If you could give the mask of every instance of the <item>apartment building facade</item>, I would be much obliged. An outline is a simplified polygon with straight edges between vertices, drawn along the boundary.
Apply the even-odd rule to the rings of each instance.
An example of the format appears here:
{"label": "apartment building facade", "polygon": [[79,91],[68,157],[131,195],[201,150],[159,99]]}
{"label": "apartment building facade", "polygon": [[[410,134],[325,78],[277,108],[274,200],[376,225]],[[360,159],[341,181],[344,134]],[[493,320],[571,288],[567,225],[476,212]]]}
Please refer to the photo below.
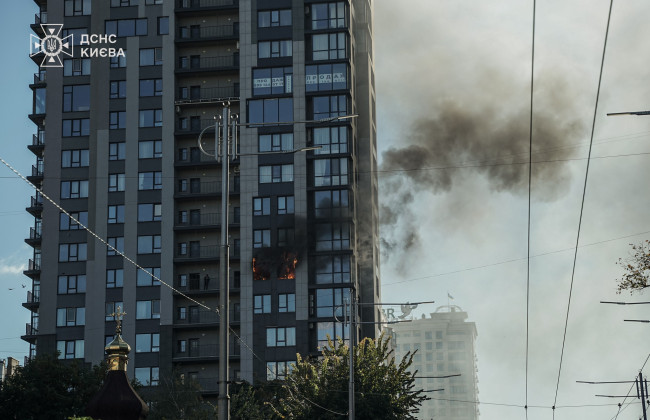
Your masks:
{"label": "apartment building facade", "polygon": [[[123,337],[135,347],[128,373],[144,384],[157,385],[160,375],[173,369],[198,381],[206,395],[218,393],[219,259],[221,224],[221,163],[199,149],[197,139],[203,131],[206,151],[214,151],[212,126],[226,105],[237,116],[238,156],[230,165],[228,244],[230,248],[230,378],[251,381],[281,378],[297,353],[316,354],[328,335],[348,335],[340,321],[343,301],[351,295],[366,303],[380,301],[375,101],[372,47],[372,0],[327,1],[244,0],[35,0],[39,9],[31,29],[42,40],[55,25],[60,25],[59,40],[73,35],[72,55],[60,54],[61,67],[45,65],[43,52],[32,57],[37,67],[33,85],[34,107],[30,116],[36,130],[29,148],[36,157],[29,180],[102,239],[95,238],[36,191],[26,209],[35,219],[26,242],[35,249],[25,274],[33,281],[24,306],[33,314],[23,339],[30,344],[30,355],[59,351],[61,358],[97,363],[104,358],[104,344],[112,338],[117,307],[124,309]],[[360,312],[360,336],[376,336],[378,309],[365,304]],[[125,52],[112,57],[82,53],[84,48],[109,48]],[[103,241],[119,250],[155,277],[136,267]]]}

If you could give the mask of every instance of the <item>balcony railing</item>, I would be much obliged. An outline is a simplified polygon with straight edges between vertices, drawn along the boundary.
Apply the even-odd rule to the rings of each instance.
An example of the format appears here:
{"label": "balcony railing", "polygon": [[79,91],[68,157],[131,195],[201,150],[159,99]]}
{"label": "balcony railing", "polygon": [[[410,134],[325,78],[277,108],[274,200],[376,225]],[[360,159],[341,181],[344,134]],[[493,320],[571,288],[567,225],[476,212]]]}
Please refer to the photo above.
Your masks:
{"label": "balcony railing", "polygon": [[42,196],[37,196],[39,197],[32,196],[31,199],[31,207],[42,207],[43,205],[43,200]]}
{"label": "balcony railing", "polygon": [[42,269],[39,261],[35,261],[29,258],[27,271],[34,271]]}
{"label": "balcony railing", "polygon": [[[184,352],[179,350],[180,349],[176,349],[173,354],[173,358],[205,358],[212,357],[217,358],[219,355],[219,344],[207,344],[195,346],[192,346],[188,344]],[[230,347],[230,352],[229,352],[231,356],[236,356],[240,355],[240,346],[236,342],[231,342]]]}
{"label": "balcony railing", "polygon": [[239,66],[239,54],[230,55],[207,57],[189,58],[180,61],[178,69],[180,71],[195,70],[217,70],[223,68],[233,68]]}
{"label": "balcony railing", "polygon": [[207,194],[219,194],[221,191],[221,182],[205,181],[190,183],[188,187],[184,189],[179,187],[177,190],[177,195],[184,195]]}
{"label": "balcony railing", "polygon": [[24,334],[28,336],[32,335],[36,335],[38,332],[38,328],[34,326],[30,323],[26,323],[26,334]]}
{"label": "balcony railing", "polygon": [[[215,213],[200,213],[198,214],[190,213],[189,217],[184,218],[178,217],[176,226],[181,227],[200,226],[221,225],[221,212],[217,212]],[[240,216],[233,211],[229,211],[229,224],[240,224]]]}
{"label": "balcony railing", "polygon": [[40,301],[40,293],[36,293],[35,295],[32,291],[27,291],[27,298],[26,302],[29,303],[39,303]]}
{"label": "balcony railing", "polygon": [[[217,272],[207,272],[209,279],[206,286],[205,276],[196,278],[190,278],[182,282],[178,278],[174,283],[174,288],[179,291],[184,292],[188,292],[205,291],[209,292],[218,291],[220,287],[219,276]],[[231,290],[239,288],[239,285],[235,285],[234,278],[231,276],[230,283],[230,288]],[[239,321],[239,313],[233,312],[233,317],[237,315],[237,321]],[[234,318],[230,317],[233,321]]]}
{"label": "balcony railing", "polygon": [[219,255],[219,247],[216,245],[206,245],[208,246],[189,247],[185,253],[181,253],[177,248],[175,258],[180,259],[192,259],[213,258],[217,258]]}
{"label": "balcony railing", "polygon": [[35,24],[37,25],[44,24],[48,23],[47,14],[46,10],[42,12],[41,11],[39,16],[39,14],[35,14]]}
{"label": "balcony railing", "polygon": [[42,70],[38,73],[34,73],[34,84],[42,83],[46,81],[46,74],[47,74],[45,70]]}
{"label": "balcony railing", "polygon": [[34,240],[40,239],[41,238],[41,234],[40,229],[38,230],[33,227],[30,227],[30,234],[29,239]]}
{"label": "balcony railing", "polygon": [[185,97],[179,97],[176,102],[179,103],[204,102],[208,102],[225,98],[239,97],[239,85],[232,85],[234,86],[229,86],[205,88],[201,88],[195,91],[190,88],[187,88],[189,95]]}
{"label": "balcony railing", "polygon": [[225,6],[233,6],[239,3],[237,0],[177,0],[177,7],[181,9],[198,8],[216,7]]}
{"label": "balcony railing", "polygon": [[[177,128],[178,131],[194,132],[198,132],[212,125],[215,125],[215,119],[205,119],[181,117],[178,121]],[[185,120],[182,118],[186,118]]]}
{"label": "balcony railing", "polygon": [[41,146],[45,144],[45,132],[41,131],[37,132],[39,133],[33,135],[32,144],[34,146]]}
{"label": "balcony railing", "polygon": [[[220,316],[216,311],[200,310],[197,312],[188,312],[185,319],[177,319],[174,325],[191,325],[214,324],[218,324],[220,320]],[[231,307],[230,312],[230,322],[239,322],[241,318],[240,317],[240,311],[236,311]]]}
{"label": "balcony railing", "polygon": [[201,40],[208,40],[222,38],[227,38],[237,36],[239,33],[239,27],[238,23],[231,25],[208,26],[192,27],[181,27],[178,31],[177,39],[182,41]]}
{"label": "balcony railing", "polygon": [[42,165],[40,165],[36,166],[32,165],[32,177],[38,177],[43,176],[43,172]]}

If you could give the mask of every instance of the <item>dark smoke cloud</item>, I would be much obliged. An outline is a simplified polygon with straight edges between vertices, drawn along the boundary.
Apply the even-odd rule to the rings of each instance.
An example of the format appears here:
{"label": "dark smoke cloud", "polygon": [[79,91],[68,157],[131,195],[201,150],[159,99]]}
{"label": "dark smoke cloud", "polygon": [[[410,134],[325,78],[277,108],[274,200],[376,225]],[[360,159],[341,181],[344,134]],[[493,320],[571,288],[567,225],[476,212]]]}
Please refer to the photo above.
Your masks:
{"label": "dark smoke cloud", "polygon": [[[474,103],[469,105],[450,100],[432,105],[427,116],[419,118],[413,122],[401,147],[392,147],[383,152],[380,171],[381,198],[380,222],[382,226],[382,254],[385,259],[399,250],[407,252],[421,243],[419,226],[410,207],[416,195],[425,192],[440,194],[451,191],[463,180],[476,175],[484,177],[491,190],[525,196],[528,190],[529,106],[515,106],[508,102],[507,92],[503,92],[503,101],[495,101],[489,105]],[[568,188],[569,168],[562,160],[573,157],[577,143],[583,140],[585,128],[572,104],[572,99],[565,83],[557,81],[542,87],[543,97],[536,100],[533,124],[533,158],[532,187],[534,200],[551,201],[563,195]],[[471,195],[464,198],[468,206],[480,206]]]}

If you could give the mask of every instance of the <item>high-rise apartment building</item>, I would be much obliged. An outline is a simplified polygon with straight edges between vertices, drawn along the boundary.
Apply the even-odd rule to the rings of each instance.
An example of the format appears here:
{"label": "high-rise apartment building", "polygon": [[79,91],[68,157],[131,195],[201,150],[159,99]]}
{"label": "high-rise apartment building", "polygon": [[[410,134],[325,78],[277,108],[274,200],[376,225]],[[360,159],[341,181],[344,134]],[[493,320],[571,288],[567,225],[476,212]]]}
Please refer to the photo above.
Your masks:
{"label": "high-rise apartment building", "polygon": [[[196,141],[202,130],[213,124],[226,102],[239,118],[239,157],[231,165],[229,198],[230,292],[230,376],[252,381],[281,376],[296,354],[316,354],[328,335],[343,335],[340,307],[353,289],[362,303],[380,300],[375,105],[371,0],[321,1],[307,0],[35,0],[40,10],[31,29],[41,38],[61,23],[59,38],[74,36],[73,56],[58,53],[63,67],[50,67],[42,52],[32,57],[39,68],[34,77],[33,142],[28,147],[36,156],[30,180],[99,236],[176,289],[167,288],[101,243],[36,193],[27,209],[36,218],[27,241],[35,250],[25,274],[34,281],[25,306],[33,315],[23,339],[30,343],[30,354],[60,352],[60,358],[100,362],[115,328],[113,314],[120,305],[124,310],[123,337],[135,347],[128,373],[144,383],[156,384],[161,373],[172,368],[198,381],[207,395],[217,393],[219,317],[178,292],[214,309],[218,307],[221,189],[221,164],[200,151]],[[377,308],[366,304],[360,312],[360,336],[375,336]],[[105,54],[110,47],[125,54]],[[295,151],[314,146],[315,150]]]}
{"label": "high-rise apartment building", "polygon": [[478,382],[475,343],[477,332],[475,323],[466,321],[469,315],[456,305],[439,307],[428,318],[425,314],[421,319],[414,319],[410,322],[391,324],[395,340],[395,353],[399,361],[409,352],[417,351],[414,356],[411,370],[417,370],[416,389],[423,389],[431,399],[423,402],[417,417],[423,420],[442,418],[452,420],[475,420],[479,418],[478,401]]}

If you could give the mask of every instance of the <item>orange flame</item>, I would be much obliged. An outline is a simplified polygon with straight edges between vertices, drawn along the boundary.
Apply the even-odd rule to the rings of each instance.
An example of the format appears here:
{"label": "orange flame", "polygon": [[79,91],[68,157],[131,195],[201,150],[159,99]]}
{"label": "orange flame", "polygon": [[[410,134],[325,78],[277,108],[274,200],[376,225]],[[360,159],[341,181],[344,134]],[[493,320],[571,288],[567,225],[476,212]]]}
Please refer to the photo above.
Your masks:
{"label": "orange flame", "polygon": [[278,270],[278,279],[285,279],[292,280],[296,278],[295,273],[295,269],[298,262],[297,255],[292,252],[283,252],[283,260]]}

